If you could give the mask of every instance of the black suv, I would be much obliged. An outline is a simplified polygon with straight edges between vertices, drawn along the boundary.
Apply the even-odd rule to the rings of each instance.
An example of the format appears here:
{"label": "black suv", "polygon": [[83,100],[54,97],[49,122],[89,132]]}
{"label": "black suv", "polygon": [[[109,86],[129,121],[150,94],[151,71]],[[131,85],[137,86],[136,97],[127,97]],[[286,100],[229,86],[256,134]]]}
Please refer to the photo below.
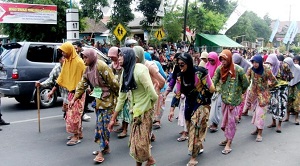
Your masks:
{"label": "black suv", "polygon": [[[28,103],[34,100],[37,103],[36,95],[35,82],[39,80],[42,81],[48,78],[49,74],[56,63],[57,49],[62,43],[52,43],[30,42],[19,42],[15,43],[3,44],[4,50],[0,57],[0,93],[4,94],[4,96],[10,97],[14,97],[18,102],[23,103]],[[48,99],[47,95],[50,91],[52,87],[45,87],[40,90],[41,101],[41,107],[51,107],[56,102],[58,94],[54,94],[52,99]]]}

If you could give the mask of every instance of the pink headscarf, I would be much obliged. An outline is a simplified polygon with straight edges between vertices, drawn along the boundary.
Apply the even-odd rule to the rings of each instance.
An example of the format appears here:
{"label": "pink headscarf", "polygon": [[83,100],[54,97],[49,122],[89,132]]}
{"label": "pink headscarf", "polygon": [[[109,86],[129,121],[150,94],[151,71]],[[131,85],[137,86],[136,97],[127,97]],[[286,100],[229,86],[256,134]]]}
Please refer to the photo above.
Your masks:
{"label": "pink headscarf", "polygon": [[[108,57],[112,58],[113,57],[119,58],[118,57],[118,51],[119,53],[118,49],[120,48],[116,47],[111,47],[108,52]],[[116,61],[112,61],[112,67],[117,70],[120,70],[122,68],[119,63],[118,58]]]}
{"label": "pink headscarf", "polygon": [[217,68],[217,67],[221,65],[221,61],[220,63],[218,55],[216,52],[210,52],[208,55],[208,59],[212,59],[215,60],[215,65],[211,65],[211,64],[209,61],[206,65],[207,70],[208,68],[208,72],[211,78],[214,76],[215,71]]}
{"label": "pink headscarf", "polygon": [[99,82],[100,78],[97,68],[97,60],[98,60],[96,51],[94,49],[90,48],[87,48],[81,53],[85,56],[90,60],[90,64],[87,67],[84,74],[89,80],[90,83],[94,86],[99,86]]}

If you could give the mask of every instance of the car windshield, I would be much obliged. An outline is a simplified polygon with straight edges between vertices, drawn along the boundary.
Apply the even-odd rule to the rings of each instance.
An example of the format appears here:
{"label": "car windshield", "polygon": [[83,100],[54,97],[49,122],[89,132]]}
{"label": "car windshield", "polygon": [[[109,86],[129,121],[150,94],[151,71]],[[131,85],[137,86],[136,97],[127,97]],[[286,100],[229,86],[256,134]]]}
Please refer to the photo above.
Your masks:
{"label": "car windshield", "polygon": [[21,48],[17,48],[13,49],[9,49],[4,51],[0,56],[0,60],[2,64],[7,65],[13,65],[17,55],[17,53],[20,49]]}

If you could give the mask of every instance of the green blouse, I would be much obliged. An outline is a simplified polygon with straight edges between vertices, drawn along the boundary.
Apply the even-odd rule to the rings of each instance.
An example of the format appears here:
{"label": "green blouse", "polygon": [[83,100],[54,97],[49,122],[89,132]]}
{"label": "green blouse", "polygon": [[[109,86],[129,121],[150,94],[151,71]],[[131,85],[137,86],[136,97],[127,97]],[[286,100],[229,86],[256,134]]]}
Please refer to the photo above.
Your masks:
{"label": "green blouse", "polygon": [[243,69],[239,66],[235,64],[235,72],[236,78],[230,78],[232,77],[228,76],[226,82],[223,83],[221,80],[221,66],[218,67],[214,75],[213,80],[214,85],[217,86],[218,83],[220,87],[219,93],[221,93],[221,97],[223,102],[226,104],[228,104],[234,106],[239,106],[242,101],[242,93],[243,95],[246,91],[249,85],[249,82],[247,78]]}
{"label": "green blouse", "polygon": [[[141,115],[145,112],[153,108],[158,98],[157,94],[156,93],[152,82],[150,76],[149,71],[145,65],[138,63],[135,65],[134,72],[134,78],[137,85],[137,89],[133,90],[131,90],[131,107],[133,111],[133,117],[137,117]],[[124,92],[119,91],[119,95],[115,111],[119,112],[120,111],[122,110],[124,104],[127,97],[127,93],[122,93]],[[120,84],[122,81],[123,76],[121,76]]]}

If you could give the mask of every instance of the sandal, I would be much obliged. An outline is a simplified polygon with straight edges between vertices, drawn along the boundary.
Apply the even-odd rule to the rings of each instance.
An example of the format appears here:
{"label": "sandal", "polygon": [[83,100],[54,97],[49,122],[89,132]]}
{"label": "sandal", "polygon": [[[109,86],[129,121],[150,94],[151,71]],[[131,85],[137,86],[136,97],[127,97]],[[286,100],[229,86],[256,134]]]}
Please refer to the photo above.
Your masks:
{"label": "sandal", "polygon": [[226,140],[221,142],[220,141],[219,146],[226,146],[227,142]]}
{"label": "sandal", "polygon": [[187,136],[182,136],[178,138],[177,139],[178,142],[182,142],[189,139],[188,138]]}
{"label": "sandal", "polygon": [[123,133],[121,133],[116,136],[120,139],[127,137],[127,134],[122,132]]}
{"label": "sandal", "polygon": [[97,163],[101,163],[105,160],[104,159],[102,155],[99,156],[99,153],[93,160]]}
{"label": "sandal", "polygon": [[256,140],[256,142],[262,142],[263,138],[261,137],[257,137]]}
{"label": "sandal", "polygon": [[232,150],[233,149],[224,149],[223,151],[222,149],[222,154],[226,155],[230,153]]}
{"label": "sandal", "polygon": [[196,166],[198,163],[198,161],[189,161],[187,165],[188,166]]}
{"label": "sandal", "polygon": [[276,127],[276,124],[272,124],[267,126],[268,128],[272,128]]}
{"label": "sandal", "polygon": [[[67,140],[71,140],[74,136],[69,136],[68,135]],[[80,136],[79,139],[83,139],[83,136]]]}
{"label": "sandal", "polygon": [[158,121],[153,124],[153,128],[154,130],[162,128],[161,127],[160,122]]}
{"label": "sandal", "polygon": [[73,146],[78,144],[81,143],[81,140],[77,139],[73,139],[73,138],[66,143],[68,146]]}

